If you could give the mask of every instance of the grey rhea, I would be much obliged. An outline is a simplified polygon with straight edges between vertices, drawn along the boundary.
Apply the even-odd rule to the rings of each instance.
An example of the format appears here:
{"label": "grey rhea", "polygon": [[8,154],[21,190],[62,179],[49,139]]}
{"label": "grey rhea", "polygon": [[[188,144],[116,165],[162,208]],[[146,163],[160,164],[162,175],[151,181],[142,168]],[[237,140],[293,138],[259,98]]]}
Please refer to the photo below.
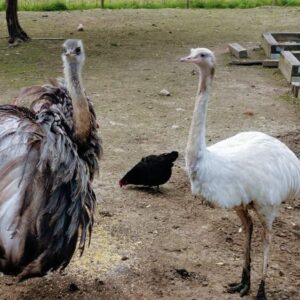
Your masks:
{"label": "grey rhea", "polygon": [[[81,72],[85,57],[83,46],[81,40],[67,40],[63,46],[64,79],[52,81],[46,85],[29,87],[22,90],[15,105],[4,105],[0,106],[0,258],[0,271],[8,274],[17,275],[20,280],[32,277],[45,275],[48,271],[66,267],[70,261],[78,244],[81,253],[83,252],[86,240],[91,235],[96,198],[91,185],[93,179],[99,168],[98,164],[102,151],[101,141],[97,133],[97,124],[95,112],[92,103],[87,97],[82,85]],[[17,104],[23,99],[30,99],[30,108],[22,107]]]}

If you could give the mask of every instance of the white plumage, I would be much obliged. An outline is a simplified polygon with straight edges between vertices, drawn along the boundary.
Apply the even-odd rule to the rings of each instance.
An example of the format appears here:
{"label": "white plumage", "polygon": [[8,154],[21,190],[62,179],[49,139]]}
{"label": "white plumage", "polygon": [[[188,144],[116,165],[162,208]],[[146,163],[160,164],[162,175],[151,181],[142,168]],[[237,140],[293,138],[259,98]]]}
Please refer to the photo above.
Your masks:
{"label": "white plumage", "polygon": [[247,209],[254,208],[264,228],[264,253],[262,278],[257,295],[257,299],[266,299],[265,292],[265,283],[271,239],[272,224],[276,216],[281,203],[286,200],[300,196],[300,163],[297,157],[285,144],[270,136],[260,132],[243,132],[206,148],[205,135],[205,125],[209,93],[214,74],[215,60],[214,54],[206,48],[191,49],[190,55],[181,59],[182,61],[195,63],[199,68],[200,74],[200,80],[192,122],[190,130],[186,153],[186,165],[191,185],[192,194],[201,196],[212,206],[235,209],[241,220],[246,235],[245,252],[245,259],[241,282],[229,286],[228,293],[240,292],[241,297],[249,293],[250,287],[250,249],[253,224]]}
{"label": "white plumage", "polygon": [[199,160],[195,170],[196,174],[191,180],[192,193],[196,195],[202,195],[205,199],[222,208],[233,208],[241,205],[246,206],[254,200],[257,206],[270,206],[276,208],[280,205],[282,201],[291,198],[295,198],[300,192],[300,162],[293,152],[284,144],[278,140],[263,133],[257,132],[244,132],[217,143],[207,148],[207,152],[204,159]]}

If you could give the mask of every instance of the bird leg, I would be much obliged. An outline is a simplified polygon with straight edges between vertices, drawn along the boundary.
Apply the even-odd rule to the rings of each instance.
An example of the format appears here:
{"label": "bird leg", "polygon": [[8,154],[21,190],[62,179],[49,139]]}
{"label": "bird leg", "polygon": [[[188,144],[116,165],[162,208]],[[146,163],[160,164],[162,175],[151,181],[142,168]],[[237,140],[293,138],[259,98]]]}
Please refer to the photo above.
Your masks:
{"label": "bird leg", "polygon": [[265,300],[267,299],[265,293],[265,280],[266,280],[268,264],[270,247],[272,238],[272,225],[275,218],[277,214],[278,207],[274,207],[271,209],[268,207],[262,207],[256,206],[258,207],[254,207],[257,214],[262,224],[264,229],[263,234],[263,244],[264,250],[263,254],[262,277],[256,297],[257,300]]}
{"label": "bird leg", "polygon": [[249,292],[251,283],[250,282],[250,274],[251,254],[250,256],[251,248],[251,240],[253,228],[253,225],[251,217],[248,213],[248,211],[244,209],[238,209],[236,210],[237,214],[241,220],[243,228],[244,233],[245,231],[246,239],[244,247],[245,248],[244,253],[244,265],[242,273],[242,278],[240,283],[234,283],[230,284],[227,290],[228,293],[234,293],[239,292],[241,297],[246,296]]}
{"label": "bird leg", "polygon": [[270,246],[272,238],[272,234],[271,229],[270,229],[265,226],[264,227],[264,232],[263,236],[264,240],[264,250],[263,259],[262,278],[259,287],[258,292],[256,298],[258,300],[265,300],[267,299],[265,293],[265,282],[267,274],[268,262],[269,258],[269,254]]}

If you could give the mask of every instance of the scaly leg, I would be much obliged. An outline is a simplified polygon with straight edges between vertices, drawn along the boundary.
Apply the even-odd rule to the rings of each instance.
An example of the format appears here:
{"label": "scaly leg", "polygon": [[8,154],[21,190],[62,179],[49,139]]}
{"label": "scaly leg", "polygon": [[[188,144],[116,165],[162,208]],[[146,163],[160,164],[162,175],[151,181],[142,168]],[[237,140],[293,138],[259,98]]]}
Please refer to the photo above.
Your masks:
{"label": "scaly leg", "polygon": [[277,207],[271,207],[273,208],[267,207],[256,207],[255,209],[258,216],[262,224],[264,229],[263,236],[263,245],[264,249],[263,256],[262,277],[256,298],[258,300],[265,300],[267,299],[265,293],[265,281],[267,276],[267,272],[269,257],[270,246],[272,238],[272,225],[277,213]]}
{"label": "scaly leg", "polygon": [[251,253],[250,255],[251,249],[251,240],[253,228],[253,225],[251,217],[246,209],[240,208],[236,210],[237,214],[240,218],[242,223],[243,229],[245,233],[246,237],[246,239],[244,247],[244,265],[242,273],[242,278],[240,283],[236,283],[230,284],[228,289],[227,290],[228,293],[234,293],[239,292],[241,297],[246,296],[249,292],[251,283],[250,282],[250,275]]}
{"label": "scaly leg", "polygon": [[263,300],[267,299],[265,293],[265,282],[267,274],[268,262],[269,258],[269,254],[270,246],[272,238],[272,233],[270,229],[264,228],[264,250],[263,263],[262,278],[259,287],[256,299],[259,300]]}

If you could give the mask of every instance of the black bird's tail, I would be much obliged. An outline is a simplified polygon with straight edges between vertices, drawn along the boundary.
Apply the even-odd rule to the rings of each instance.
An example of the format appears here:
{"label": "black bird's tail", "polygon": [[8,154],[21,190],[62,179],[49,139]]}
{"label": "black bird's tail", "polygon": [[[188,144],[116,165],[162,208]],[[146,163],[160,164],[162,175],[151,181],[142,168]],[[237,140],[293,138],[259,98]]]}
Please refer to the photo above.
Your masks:
{"label": "black bird's tail", "polygon": [[172,151],[172,152],[164,154],[163,155],[165,160],[169,162],[169,163],[173,163],[178,157],[178,155],[179,155],[177,151]]}

